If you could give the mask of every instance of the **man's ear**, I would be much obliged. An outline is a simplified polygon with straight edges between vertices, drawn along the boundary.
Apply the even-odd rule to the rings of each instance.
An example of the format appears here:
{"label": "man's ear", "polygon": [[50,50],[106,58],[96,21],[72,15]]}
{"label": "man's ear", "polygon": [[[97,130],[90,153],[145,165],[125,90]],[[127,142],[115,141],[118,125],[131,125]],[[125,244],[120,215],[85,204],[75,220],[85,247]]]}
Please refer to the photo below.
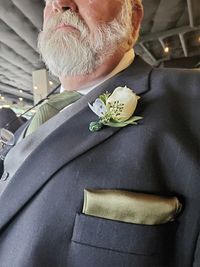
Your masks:
{"label": "man's ear", "polygon": [[143,11],[143,6],[141,2],[141,0],[130,0],[132,1],[133,11],[132,19],[133,31],[133,35],[134,35],[138,32],[143,16],[144,12]]}

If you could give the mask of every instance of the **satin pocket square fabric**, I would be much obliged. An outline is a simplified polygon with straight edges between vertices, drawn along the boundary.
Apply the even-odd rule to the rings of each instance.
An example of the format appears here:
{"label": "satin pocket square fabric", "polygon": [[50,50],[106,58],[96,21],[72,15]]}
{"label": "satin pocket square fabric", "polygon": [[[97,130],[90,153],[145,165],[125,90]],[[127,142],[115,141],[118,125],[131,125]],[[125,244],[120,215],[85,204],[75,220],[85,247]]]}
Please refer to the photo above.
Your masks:
{"label": "satin pocket square fabric", "polygon": [[108,219],[131,223],[140,224],[150,225],[163,224],[169,222],[174,221],[178,214],[180,213],[182,206],[177,197],[169,197],[150,194],[139,193],[121,190],[88,190],[84,189],[84,199],[83,212],[84,214]]}

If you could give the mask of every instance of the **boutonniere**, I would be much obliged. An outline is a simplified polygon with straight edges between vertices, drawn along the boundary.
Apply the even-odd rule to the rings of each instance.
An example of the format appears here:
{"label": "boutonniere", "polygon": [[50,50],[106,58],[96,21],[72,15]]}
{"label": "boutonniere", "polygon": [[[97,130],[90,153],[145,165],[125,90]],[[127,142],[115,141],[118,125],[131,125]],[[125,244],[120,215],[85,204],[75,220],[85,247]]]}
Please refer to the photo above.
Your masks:
{"label": "boutonniere", "polygon": [[140,97],[136,95],[133,91],[125,86],[126,87],[118,87],[114,90],[112,94],[107,92],[104,94],[99,96],[92,105],[89,102],[88,104],[90,108],[99,118],[99,121],[91,122],[89,127],[90,131],[94,132],[100,130],[103,126],[116,127],[124,127],[128,125],[136,125],[138,121],[143,118],[138,116],[133,116],[135,110],[137,106],[138,101]]}

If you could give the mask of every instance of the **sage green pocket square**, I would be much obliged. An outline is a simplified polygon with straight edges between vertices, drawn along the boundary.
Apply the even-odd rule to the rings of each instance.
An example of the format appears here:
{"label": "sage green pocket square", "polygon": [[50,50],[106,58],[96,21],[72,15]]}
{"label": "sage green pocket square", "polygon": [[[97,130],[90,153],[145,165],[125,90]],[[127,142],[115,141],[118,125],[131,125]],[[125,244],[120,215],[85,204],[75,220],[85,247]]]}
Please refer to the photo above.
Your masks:
{"label": "sage green pocket square", "polygon": [[177,197],[169,197],[150,194],[139,193],[121,190],[88,190],[84,189],[84,199],[83,212],[84,214],[108,219],[131,223],[151,225],[162,224],[169,222],[174,221],[178,214],[180,213],[182,206]]}

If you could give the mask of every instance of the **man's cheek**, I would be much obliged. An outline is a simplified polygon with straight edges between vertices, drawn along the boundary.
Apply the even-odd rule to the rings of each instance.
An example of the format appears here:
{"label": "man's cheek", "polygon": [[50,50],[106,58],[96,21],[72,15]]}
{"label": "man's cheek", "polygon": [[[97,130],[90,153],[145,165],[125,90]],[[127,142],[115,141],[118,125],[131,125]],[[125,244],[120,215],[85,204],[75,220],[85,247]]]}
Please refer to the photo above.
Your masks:
{"label": "man's cheek", "polygon": [[44,10],[44,25],[47,20],[48,22],[48,19],[52,16],[53,12],[52,7],[51,5],[47,5]]}
{"label": "man's cheek", "polygon": [[117,17],[121,10],[123,3],[124,0],[117,0],[113,1],[109,0],[104,0],[102,6],[102,2],[99,0],[91,0],[89,1],[81,0],[85,3],[80,6],[80,12],[85,18],[86,19],[96,23],[96,24],[101,23],[105,23],[113,21],[113,19]]}

